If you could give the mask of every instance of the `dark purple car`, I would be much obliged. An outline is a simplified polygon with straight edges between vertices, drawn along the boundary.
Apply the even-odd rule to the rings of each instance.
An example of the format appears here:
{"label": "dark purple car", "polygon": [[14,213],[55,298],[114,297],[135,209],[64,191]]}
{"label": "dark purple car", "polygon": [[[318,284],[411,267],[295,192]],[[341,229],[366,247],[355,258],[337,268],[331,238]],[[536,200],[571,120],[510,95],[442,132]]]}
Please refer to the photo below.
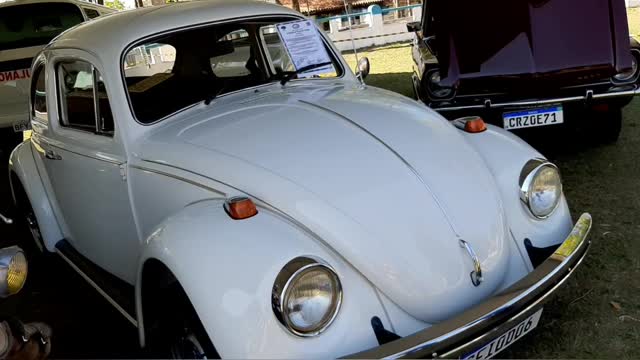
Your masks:
{"label": "dark purple car", "polygon": [[428,0],[423,8],[423,23],[410,23],[407,27],[417,35],[412,48],[414,63],[413,85],[417,98],[451,119],[467,115],[480,115],[487,121],[511,130],[550,125],[569,125],[588,119],[597,122],[599,137],[606,142],[615,142],[620,134],[622,115],[621,109],[640,93],[639,80],[640,43],[629,36],[627,15],[624,0]]}

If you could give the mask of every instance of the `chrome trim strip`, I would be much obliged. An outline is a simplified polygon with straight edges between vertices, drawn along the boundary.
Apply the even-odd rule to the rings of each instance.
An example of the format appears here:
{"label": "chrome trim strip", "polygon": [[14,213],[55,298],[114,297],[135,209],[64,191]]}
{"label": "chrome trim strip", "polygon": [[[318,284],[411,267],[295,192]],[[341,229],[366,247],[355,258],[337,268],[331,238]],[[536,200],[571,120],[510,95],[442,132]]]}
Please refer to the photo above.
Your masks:
{"label": "chrome trim strip", "polygon": [[[133,169],[141,170],[142,171],[156,174],[168,177],[199,187],[208,191],[214,192],[220,195],[224,196],[228,195],[220,191],[188,179],[169,173],[154,169],[148,168],[142,166],[136,165],[130,165],[129,167]],[[154,162],[145,160],[146,162],[156,163]]]}
{"label": "chrome trim strip", "polygon": [[60,256],[82,277],[101,295],[115,308],[133,325],[138,328],[138,322],[129,314],[114,300],[104,291],[90,278],[83,272],[69,259],[58,249],[56,247],[56,253]]}
{"label": "chrome trim strip", "polygon": [[[510,102],[492,104],[487,108],[491,109],[509,107],[531,106],[535,106],[569,102],[582,101],[587,100],[587,95],[583,96],[576,96],[570,97],[528,101]],[[618,92],[598,94],[593,94],[592,99],[602,99],[636,95],[640,94],[640,88],[636,88],[635,90],[629,90]],[[469,105],[465,106],[457,106],[437,108],[439,107],[433,107],[433,109],[440,112],[451,111],[477,109],[485,109],[488,107],[484,105]]]}
{"label": "chrome trim strip", "polygon": [[428,192],[434,200],[436,204],[443,214],[449,226],[458,239],[460,237],[459,233],[456,229],[452,220],[444,208],[441,202],[434,192],[424,179],[412,165],[400,154],[383,140],[356,122],[341,114],[332,110],[304,100],[297,100],[300,102],[313,107],[332,114],[349,123],[365,133],[389,151],[405,165],[409,169]]}
{"label": "chrome trim strip", "polygon": [[[494,296],[483,303],[447,321],[433,326],[415,334],[356,354],[347,355],[352,358],[367,358],[382,357],[386,358],[417,357],[419,351],[427,351],[438,346],[446,347],[447,341],[463,341],[463,339],[455,340],[468,332],[473,333],[474,329],[482,329],[492,318],[513,310],[514,306],[538,295],[541,295],[517,314],[525,312],[532,306],[538,305],[554,292],[571,274],[583,260],[590,244],[587,238],[592,226],[592,217],[587,213],[583,213],[570,233],[560,247],[542,264],[531,273],[513,285],[508,289]],[[446,353],[443,357],[468,346],[485,335],[482,335]],[[500,324],[496,324],[484,334],[489,334],[495,329],[509,320],[505,320]],[[557,283],[553,283],[554,279],[561,277]],[[432,357],[439,357],[438,353],[433,353]],[[408,348],[395,351],[403,346]],[[415,341],[416,345],[408,346]],[[428,338],[432,332],[434,337]],[[485,309],[490,311],[483,314]],[[478,312],[482,314],[476,318]],[[563,275],[564,270],[568,272]]]}
{"label": "chrome trim strip", "polygon": [[109,157],[105,155],[101,156],[95,156],[81,153],[67,148],[63,146],[57,145],[45,140],[46,145],[52,147],[80,156],[86,157],[92,159],[109,163],[116,165],[121,165],[126,163],[126,161],[121,161],[117,159]]}

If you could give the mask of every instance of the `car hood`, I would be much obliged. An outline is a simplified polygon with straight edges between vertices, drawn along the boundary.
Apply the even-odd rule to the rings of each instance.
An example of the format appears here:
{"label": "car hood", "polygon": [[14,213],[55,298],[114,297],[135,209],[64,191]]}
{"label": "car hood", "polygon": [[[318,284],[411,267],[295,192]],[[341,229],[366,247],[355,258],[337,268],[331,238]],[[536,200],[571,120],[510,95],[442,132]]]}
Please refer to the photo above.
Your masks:
{"label": "car hood", "polygon": [[434,0],[425,9],[425,19],[435,19],[423,22],[424,35],[436,35],[439,60],[443,74],[443,85],[453,85],[465,79],[488,77],[524,75],[543,75],[573,73],[573,77],[587,76],[576,72],[595,72],[605,78],[631,67],[631,60],[626,10],[623,0],[498,0],[494,1]]}
{"label": "car hood", "polygon": [[[345,259],[399,306],[417,318],[431,323],[441,321],[489,296],[503,283],[510,256],[509,236],[496,183],[481,158],[454,127],[434,112],[404,97],[374,88],[351,89],[340,86],[304,90],[302,85],[283,90],[278,87],[267,93],[248,100],[214,104],[215,110],[202,110],[190,118],[162,127],[140,145],[140,155],[143,159],[179,167],[232,186],[284,213],[317,235],[319,239]],[[460,244],[460,238],[471,244],[482,264],[485,282],[476,287],[471,283],[472,258]]]}

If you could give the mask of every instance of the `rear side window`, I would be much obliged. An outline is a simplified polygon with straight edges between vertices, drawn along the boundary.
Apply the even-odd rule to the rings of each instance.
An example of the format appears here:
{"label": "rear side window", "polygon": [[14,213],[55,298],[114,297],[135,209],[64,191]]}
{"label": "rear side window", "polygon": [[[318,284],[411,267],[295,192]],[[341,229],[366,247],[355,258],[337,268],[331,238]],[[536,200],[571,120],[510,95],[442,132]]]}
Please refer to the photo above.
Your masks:
{"label": "rear side window", "polygon": [[100,14],[98,11],[97,11],[93,9],[87,8],[82,8],[89,19],[93,19],[101,15]]}
{"label": "rear side window", "polygon": [[114,123],[109,101],[101,75],[90,63],[83,61],[70,61],[59,63],[56,70],[59,89],[60,108],[61,112],[60,117],[62,126],[104,135],[112,135],[114,128]]}
{"label": "rear side window", "polygon": [[73,4],[61,3],[37,3],[11,6],[0,8],[0,50],[20,48],[42,45],[46,45],[52,39],[63,31],[80,23],[84,20],[83,16],[79,8]]}
{"label": "rear side window", "polygon": [[45,84],[45,77],[44,64],[40,64],[35,70],[32,82],[33,82],[32,89],[33,89],[32,96],[32,106],[33,104],[32,114],[33,116],[46,121],[47,119],[46,89]]}

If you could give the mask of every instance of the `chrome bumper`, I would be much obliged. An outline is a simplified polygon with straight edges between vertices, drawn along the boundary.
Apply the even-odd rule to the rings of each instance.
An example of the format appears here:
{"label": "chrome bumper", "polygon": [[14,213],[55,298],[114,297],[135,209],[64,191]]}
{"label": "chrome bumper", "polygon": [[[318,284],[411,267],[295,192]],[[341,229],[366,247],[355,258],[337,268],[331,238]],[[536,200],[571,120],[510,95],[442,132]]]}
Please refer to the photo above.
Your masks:
{"label": "chrome bumper", "polygon": [[594,94],[592,90],[588,90],[584,96],[576,96],[541,100],[521,101],[498,103],[492,103],[489,99],[485,100],[484,104],[473,105],[453,106],[433,107],[433,109],[440,112],[479,109],[494,109],[512,107],[532,107],[544,105],[573,102],[608,99],[619,97],[624,97],[640,95],[640,87],[636,87],[635,89]]}
{"label": "chrome bumper", "polygon": [[402,357],[415,358],[452,358],[461,356],[479,348],[502,334],[538,310],[541,306],[568,278],[585,257],[590,243],[587,239],[592,223],[591,215],[585,213],[579,219],[570,234],[556,251],[544,262],[528,275],[504,291],[494,296],[485,302],[449,320],[412,335],[387,343],[375,348],[347,356],[349,358],[398,358]]}

